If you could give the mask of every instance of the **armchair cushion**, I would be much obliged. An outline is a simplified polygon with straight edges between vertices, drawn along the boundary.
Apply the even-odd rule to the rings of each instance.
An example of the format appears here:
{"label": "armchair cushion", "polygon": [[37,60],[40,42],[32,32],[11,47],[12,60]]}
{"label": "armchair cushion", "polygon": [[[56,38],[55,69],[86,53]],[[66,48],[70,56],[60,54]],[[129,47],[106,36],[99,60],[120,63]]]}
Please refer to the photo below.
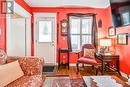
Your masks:
{"label": "armchair cushion", "polygon": [[98,64],[96,60],[94,59],[96,58],[87,58],[81,57],[83,58],[79,58],[77,62],[80,63],[89,64],[93,65],[97,65]]}
{"label": "armchair cushion", "polygon": [[94,58],[94,55],[95,49],[90,49],[84,48],[84,57],[90,57]]}

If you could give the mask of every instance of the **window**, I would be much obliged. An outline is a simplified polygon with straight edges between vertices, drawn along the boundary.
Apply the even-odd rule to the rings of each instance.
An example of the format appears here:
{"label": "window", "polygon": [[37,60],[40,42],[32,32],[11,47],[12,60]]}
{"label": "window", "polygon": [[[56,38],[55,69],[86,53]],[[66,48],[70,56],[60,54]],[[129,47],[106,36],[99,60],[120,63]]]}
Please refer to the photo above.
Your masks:
{"label": "window", "polygon": [[39,21],[39,42],[52,42],[52,21],[46,20],[42,20],[44,21]]}
{"label": "window", "polygon": [[93,17],[91,16],[84,17],[80,17],[70,16],[70,33],[71,43],[72,51],[79,50],[80,50],[82,45],[86,43],[92,44],[92,38],[91,40],[92,36],[92,31]]}

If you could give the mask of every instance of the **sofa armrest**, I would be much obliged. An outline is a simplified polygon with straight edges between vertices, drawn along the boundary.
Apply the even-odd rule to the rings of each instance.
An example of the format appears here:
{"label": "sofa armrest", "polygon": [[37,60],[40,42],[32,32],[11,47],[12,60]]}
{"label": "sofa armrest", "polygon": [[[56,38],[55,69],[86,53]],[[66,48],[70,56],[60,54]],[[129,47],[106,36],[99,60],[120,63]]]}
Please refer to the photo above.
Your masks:
{"label": "sofa armrest", "polygon": [[42,69],[43,63],[43,61],[44,63],[43,58],[35,57],[27,57],[13,56],[8,56],[7,59],[7,63],[18,60],[23,71],[25,75],[35,75],[42,74]]}

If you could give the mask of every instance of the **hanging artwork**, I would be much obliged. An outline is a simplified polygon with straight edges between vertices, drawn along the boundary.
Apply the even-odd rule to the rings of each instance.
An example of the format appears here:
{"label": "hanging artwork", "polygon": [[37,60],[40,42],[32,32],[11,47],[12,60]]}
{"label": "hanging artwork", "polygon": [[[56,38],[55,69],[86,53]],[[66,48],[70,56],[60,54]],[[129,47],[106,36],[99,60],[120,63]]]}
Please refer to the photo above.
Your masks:
{"label": "hanging artwork", "polygon": [[108,32],[109,34],[109,36],[115,36],[116,34],[116,29],[114,27],[110,27]]}
{"label": "hanging artwork", "polygon": [[117,37],[117,44],[123,45],[127,45],[128,43],[128,34],[126,33],[121,33],[123,34],[118,34]]}

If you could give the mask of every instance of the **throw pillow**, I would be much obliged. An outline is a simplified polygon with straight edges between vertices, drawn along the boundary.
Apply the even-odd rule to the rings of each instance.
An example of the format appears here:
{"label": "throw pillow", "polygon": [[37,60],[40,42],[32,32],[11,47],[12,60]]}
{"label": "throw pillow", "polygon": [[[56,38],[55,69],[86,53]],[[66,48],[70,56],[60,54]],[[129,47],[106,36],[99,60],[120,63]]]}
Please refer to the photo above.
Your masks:
{"label": "throw pillow", "polygon": [[84,51],[84,57],[87,57],[94,58],[94,54],[95,50],[93,49],[89,49],[85,48]]}
{"label": "throw pillow", "polygon": [[20,66],[18,61],[13,61],[15,62],[7,63],[9,64],[0,65],[0,87],[3,87],[7,85],[17,79],[24,75],[24,74]]}

